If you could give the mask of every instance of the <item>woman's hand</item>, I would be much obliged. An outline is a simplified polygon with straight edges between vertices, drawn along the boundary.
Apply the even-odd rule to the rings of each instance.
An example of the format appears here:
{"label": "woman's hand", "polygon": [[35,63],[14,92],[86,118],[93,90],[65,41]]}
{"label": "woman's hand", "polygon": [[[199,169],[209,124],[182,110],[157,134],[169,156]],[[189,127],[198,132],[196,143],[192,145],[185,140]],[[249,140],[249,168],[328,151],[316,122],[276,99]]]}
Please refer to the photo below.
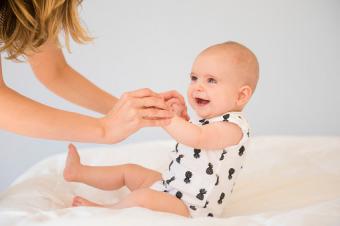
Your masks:
{"label": "woman's hand", "polygon": [[174,114],[170,110],[169,106],[165,102],[163,96],[156,93],[149,89],[141,89],[135,91],[124,93],[120,99],[116,103],[111,111],[104,117],[100,119],[104,129],[104,143],[116,143],[123,140],[143,127],[150,126],[159,126],[161,127],[169,124]]}
{"label": "woman's hand", "polygon": [[174,90],[170,91],[168,91],[160,94],[164,99],[168,106],[171,106],[171,110],[175,112],[178,116],[183,118],[188,121],[190,119],[187,112],[187,109],[183,96],[176,91]]}

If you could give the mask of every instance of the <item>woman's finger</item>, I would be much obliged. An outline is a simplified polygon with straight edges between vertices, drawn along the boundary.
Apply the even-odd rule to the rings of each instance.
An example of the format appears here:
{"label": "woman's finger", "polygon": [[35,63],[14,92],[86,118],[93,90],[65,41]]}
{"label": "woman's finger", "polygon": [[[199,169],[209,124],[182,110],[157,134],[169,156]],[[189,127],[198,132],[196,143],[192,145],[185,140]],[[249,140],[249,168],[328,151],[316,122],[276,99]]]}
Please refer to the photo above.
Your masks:
{"label": "woman's finger", "polygon": [[174,90],[169,91],[158,94],[161,95],[165,100],[166,101],[172,98],[177,98],[183,103],[185,102],[183,96],[181,94]]}
{"label": "woman's finger", "polygon": [[132,97],[143,97],[156,96],[160,96],[160,95],[148,88],[142,88],[137,90],[124,93],[123,96]]}
{"label": "woman's finger", "polygon": [[148,108],[144,109],[139,109],[139,114],[138,114],[141,118],[146,119],[152,119],[163,118],[161,119],[172,118],[174,115],[175,114],[169,111],[163,110],[162,110],[154,108]]}
{"label": "woman's finger", "polygon": [[135,107],[142,108],[146,108],[150,107],[162,109],[168,110],[169,108],[169,107],[163,99],[164,98],[156,97],[144,97],[142,98],[134,98],[133,102],[133,106]]}

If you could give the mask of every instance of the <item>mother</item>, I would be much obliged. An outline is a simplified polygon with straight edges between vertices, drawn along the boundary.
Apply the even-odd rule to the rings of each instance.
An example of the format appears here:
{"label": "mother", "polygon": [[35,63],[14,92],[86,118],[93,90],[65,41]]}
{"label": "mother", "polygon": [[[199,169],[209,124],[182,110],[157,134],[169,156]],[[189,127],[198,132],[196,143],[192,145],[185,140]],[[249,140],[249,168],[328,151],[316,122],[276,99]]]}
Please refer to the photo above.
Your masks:
{"label": "mother", "polygon": [[20,134],[28,136],[41,138],[84,142],[107,143],[115,143],[124,139],[141,128],[147,126],[163,126],[170,122],[172,114],[167,106],[166,101],[175,97],[182,105],[184,110],[182,114],[186,116],[183,97],[174,91],[158,94],[149,89],[141,89],[136,91],[124,93],[119,99],[115,97],[97,87],[68,65],[59,46],[58,34],[64,31],[67,48],[69,44],[69,37],[79,43],[85,43],[91,40],[79,22],[77,7],[82,0],[1,0],[0,7],[0,52],[6,52],[8,60],[16,60],[20,57],[27,59],[38,80],[54,93],[71,102],[106,115],[99,118],[91,117],[50,107],[23,96],[5,85],[3,78],[0,59],[0,128]]}

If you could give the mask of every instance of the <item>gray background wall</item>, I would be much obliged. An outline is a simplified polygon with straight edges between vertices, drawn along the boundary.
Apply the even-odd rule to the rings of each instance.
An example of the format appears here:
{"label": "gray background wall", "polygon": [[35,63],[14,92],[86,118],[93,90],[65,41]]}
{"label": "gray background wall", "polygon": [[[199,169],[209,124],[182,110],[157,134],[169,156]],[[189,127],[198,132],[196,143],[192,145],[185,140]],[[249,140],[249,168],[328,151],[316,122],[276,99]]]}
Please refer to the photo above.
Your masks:
{"label": "gray background wall", "polygon": [[[65,52],[68,62],[90,80],[100,87],[117,96],[126,91],[147,87],[160,91],[175,89],[184,94],[189,81],[188,77],[193,59],[199,51],[212,44],[229,40],[234,40],[245,44],[257,54],[261,67],[261,78],[256,92],[247,108],[246,113],[256,135],[339,135],[340,96],[338,90],[340,79],[340,2],[336,0],[301,0],[269,1],[192,0],[182,1],[178,0],[166,1],[151,0],[137,1],[128,0],[112,1],[83,1],[81,16],[92,35],[96,38],[93,44],[85,45],[72,44],[72,54]],[[15,178],[41,159],[54,154],[65,152],[68,142],[58,142],[27,138],[0,130],[0,190],[4,190]],[[3,59],[3,72],[8,85],[23,94],[48,105],[95,116],[99,115],[71,104],[51,93],[38,83],[27,64],[16,64]],[[122,144],[157,139],[171,138],[159,128],[145,128],[126,140]],[[75,144],[79,147],[96,146],[92,144]]]}

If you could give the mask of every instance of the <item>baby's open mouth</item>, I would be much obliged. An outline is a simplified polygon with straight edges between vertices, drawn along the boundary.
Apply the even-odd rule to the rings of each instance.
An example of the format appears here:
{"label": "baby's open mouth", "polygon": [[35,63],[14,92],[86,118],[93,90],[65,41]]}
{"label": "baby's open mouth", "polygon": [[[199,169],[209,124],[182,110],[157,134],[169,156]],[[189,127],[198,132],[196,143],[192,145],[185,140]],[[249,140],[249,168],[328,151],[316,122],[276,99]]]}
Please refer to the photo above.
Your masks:
{"label": "baby's open mouth", "polygon": [[195,100],[198,105],[202,105],[202,106],[207,104],[211,101],[203,99],[199,98],[195,98]]}

